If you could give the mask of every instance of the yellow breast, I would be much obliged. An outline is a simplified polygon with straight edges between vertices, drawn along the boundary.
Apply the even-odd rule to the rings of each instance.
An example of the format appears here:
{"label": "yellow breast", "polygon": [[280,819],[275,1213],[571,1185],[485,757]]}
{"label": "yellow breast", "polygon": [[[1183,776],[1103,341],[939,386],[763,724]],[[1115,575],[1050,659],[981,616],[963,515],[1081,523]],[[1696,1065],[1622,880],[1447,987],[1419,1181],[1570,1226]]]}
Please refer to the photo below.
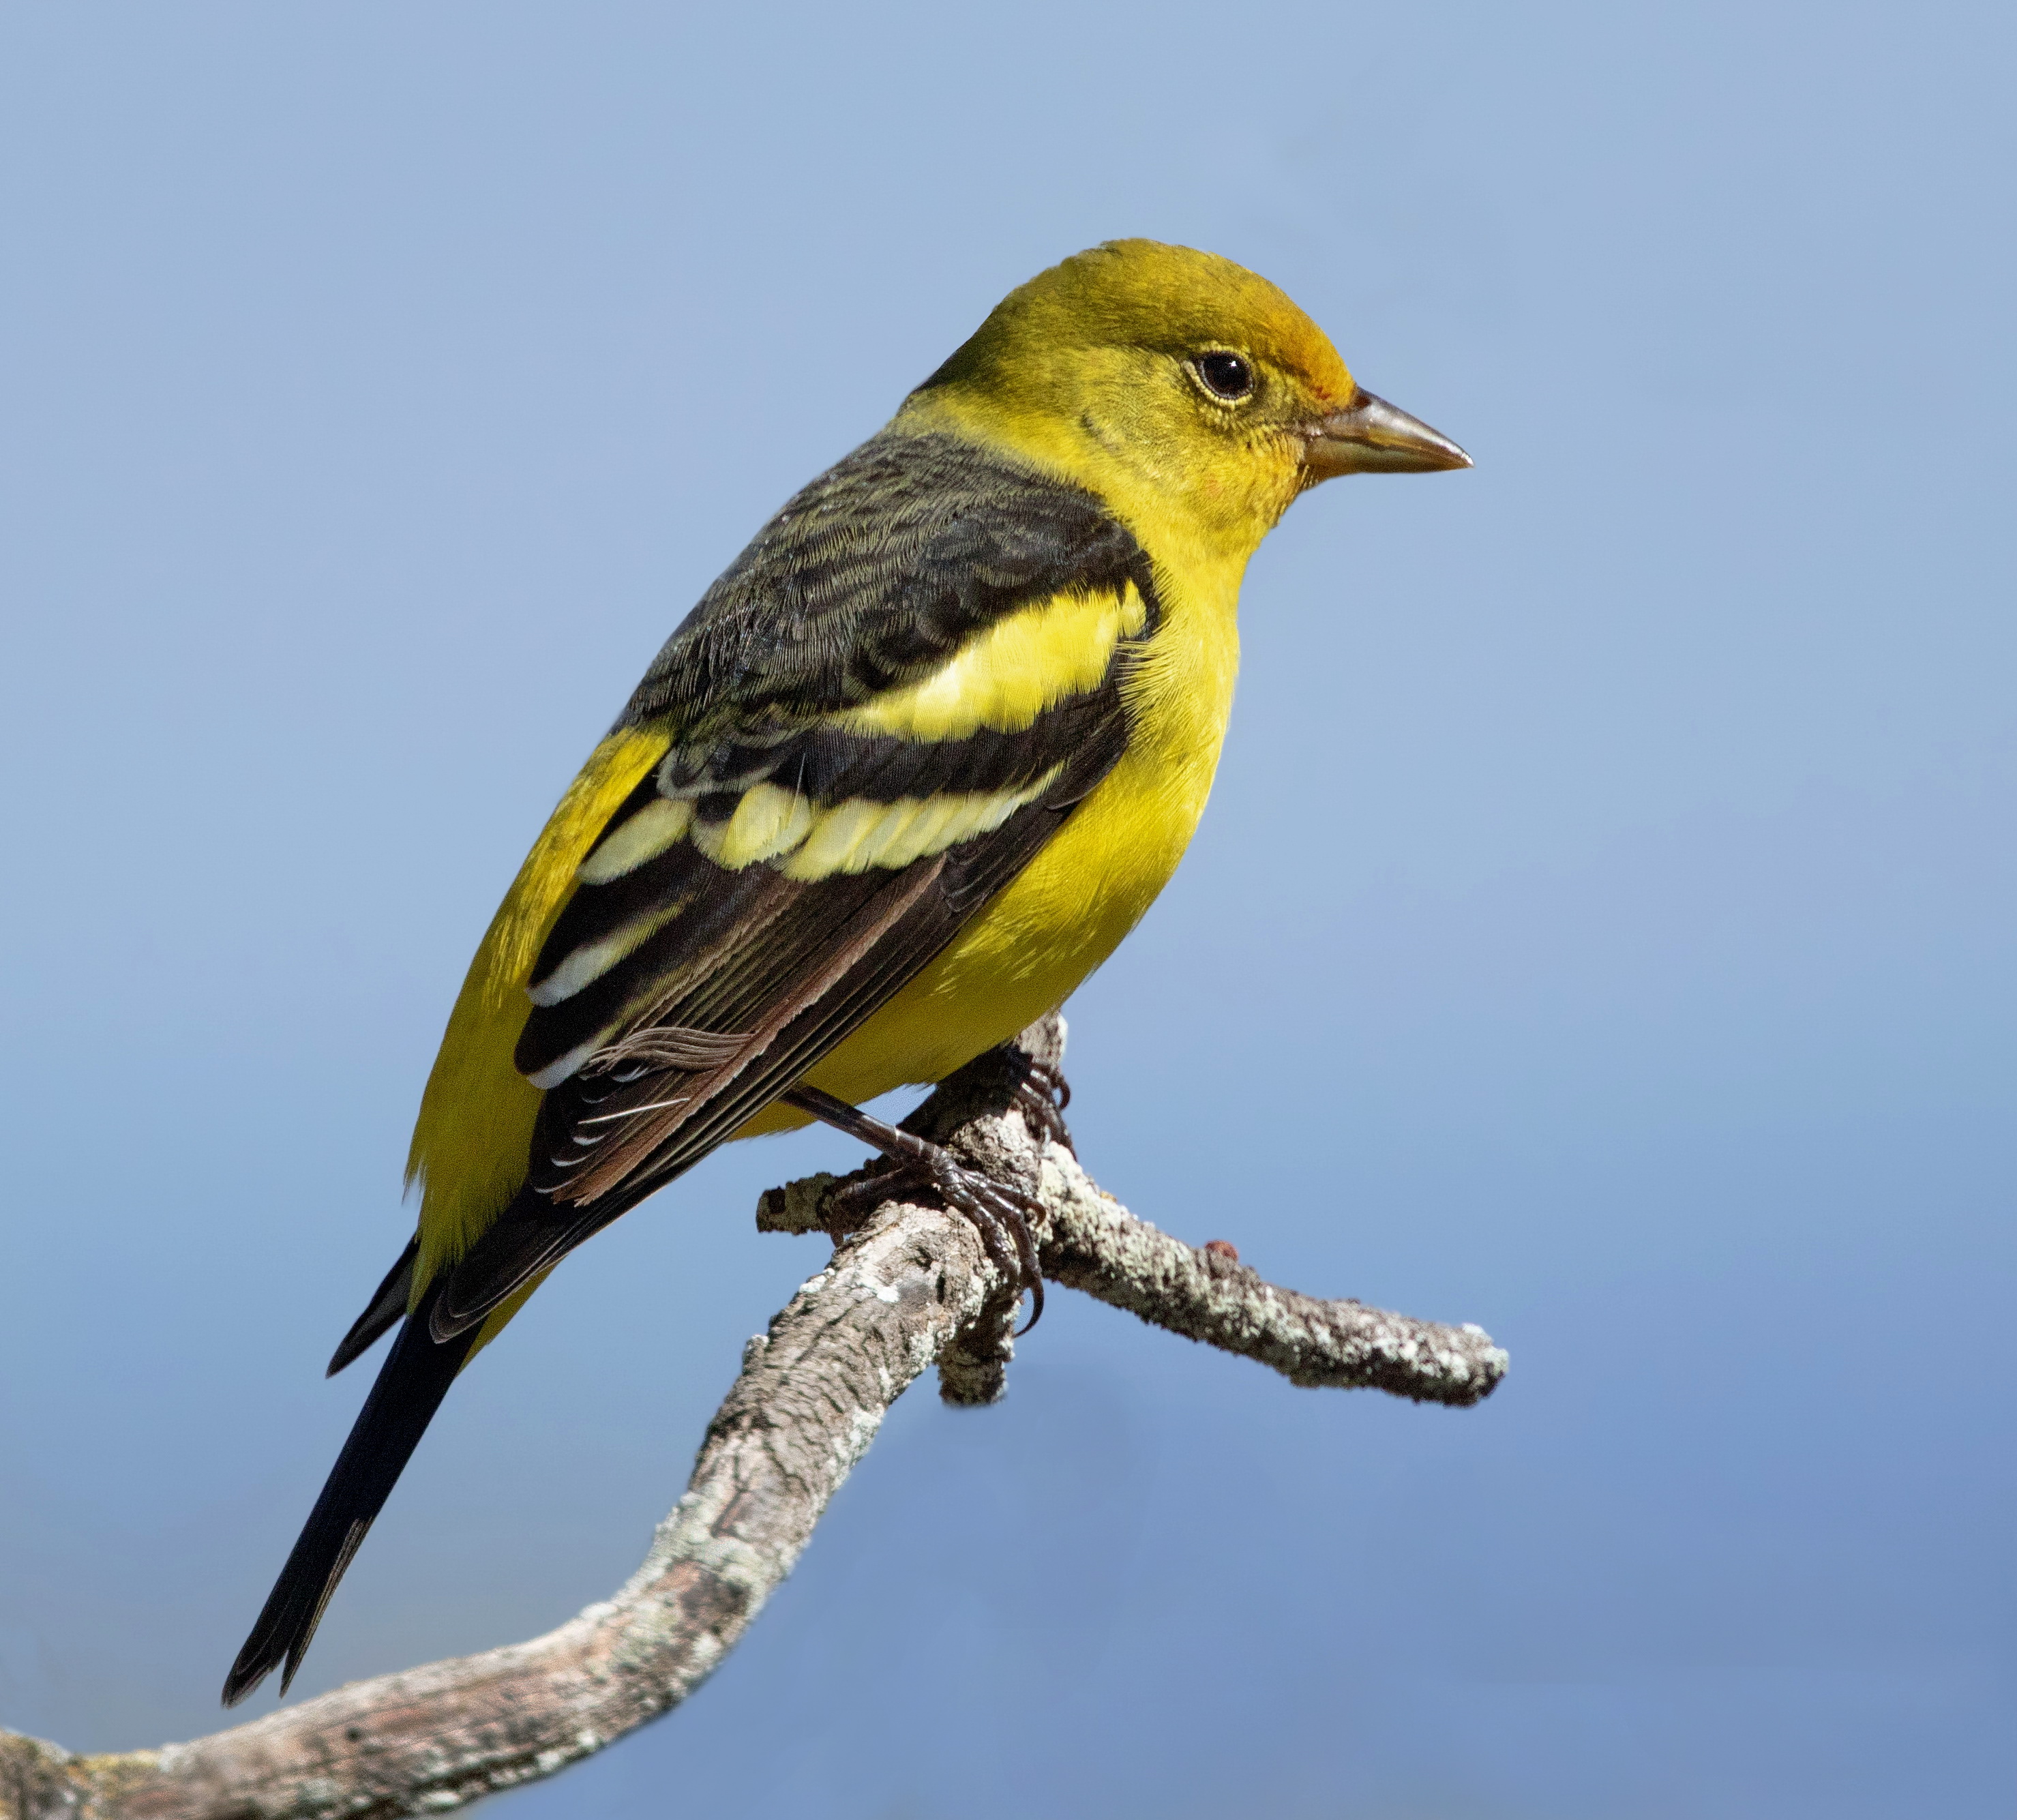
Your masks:
{"label": "yellow breast", "polygon": [[[1120,762],[1017,879],[982,910],[946,952],[810,1073],[812,1084],[856,1103],[903,1084],[935,1082],[1058,1005],[1115,950],[1170,879],[1196,827],[1211,785],[1231,706],[1239,658],[1236,610],[1242,561],[1196,563],[1178,575],[1158,572],[1164,621],[1144,650],[1128,686],[1130,742]],[[771,1108],[738,1134],[743,1137],[803,1125],[805,1118],[788,1108]]]}

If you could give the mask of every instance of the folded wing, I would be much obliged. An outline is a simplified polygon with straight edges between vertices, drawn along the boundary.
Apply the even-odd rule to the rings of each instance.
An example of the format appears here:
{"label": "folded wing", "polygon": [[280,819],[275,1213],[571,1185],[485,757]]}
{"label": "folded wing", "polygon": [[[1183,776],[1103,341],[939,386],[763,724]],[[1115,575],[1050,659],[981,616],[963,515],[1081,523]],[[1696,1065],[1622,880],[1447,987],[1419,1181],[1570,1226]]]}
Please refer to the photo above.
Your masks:
{"label": "folded wing", "polygon": [[675,636],[633,699],[626,724],[669,727],[671,749],[608,822],[533,966],[516,1065],[543,1092],[525,1188],[454,1268],[431,1313],[438,1338],[465,1332],[588,1237],[741,1128],[901,988],[1027,864],[1119,758],[1128,741],[1127,674],[1156,622],[1153,581],[1138,545],[1089,496],[935,438],[866,447],[788,506]]}

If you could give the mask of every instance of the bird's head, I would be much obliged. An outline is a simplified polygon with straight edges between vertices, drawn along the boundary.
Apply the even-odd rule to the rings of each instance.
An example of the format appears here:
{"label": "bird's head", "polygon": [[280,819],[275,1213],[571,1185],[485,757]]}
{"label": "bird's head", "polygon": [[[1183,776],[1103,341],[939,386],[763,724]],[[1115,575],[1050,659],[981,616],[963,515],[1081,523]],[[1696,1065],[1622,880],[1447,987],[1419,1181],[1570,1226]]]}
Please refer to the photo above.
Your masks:
{"label": "bird's head", "polygon": [[1182,525],[1244,557],[1301,491],[1333,475],[1363,471],[1416,471],[1469,467],[1470,460],[1454,442],[1359,387],[1322,330],[1277,287],[1229,260],[1189,248],[1135,239],[1107,244],[1067,259],[1015,290],[907,403],[899,424],[947,428],[1003,446],[1098,491],[1128,518]]}

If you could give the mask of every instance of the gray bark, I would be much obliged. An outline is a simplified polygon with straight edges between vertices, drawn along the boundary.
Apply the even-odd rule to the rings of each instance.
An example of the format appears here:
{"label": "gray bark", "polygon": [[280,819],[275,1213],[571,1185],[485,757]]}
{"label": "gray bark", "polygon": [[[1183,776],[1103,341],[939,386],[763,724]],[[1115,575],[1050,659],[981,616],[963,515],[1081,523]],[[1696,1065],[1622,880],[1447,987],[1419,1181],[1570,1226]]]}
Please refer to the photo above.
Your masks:
{"label": "gray bark", "polygon": [[[560,1770],[677,1705],[717,1667],[796,1561],[829,1500],[869,1446],[896,1398],[934,1363],[949,1401],[985,1403],[999,1396],[1013,1349],[1014,1290],[962,1217],[914,1199],[900,1179],[865,1172],[842,1180],[821,1175],[767,1193],[757,1211],[760,1230],[831,1233],[833,1258],[745,1348],[741,1373],[708,1428],[687,1492],[661,1525],[644,1562],[622,1589],[542,1638],[360,1682],[191,1742],[126,1753],[78,1757],[44,1742],[0,1731],[0,1817],[11,1820],[323,1820],[436,1813]],[[1301,1385],[1373,1388],[1420,1400],[1468,1405],[1488,1395],[1506,1370],[1506,1357],[1477,1327],[1449,1327],[1269,1285],[1220,1243],[1194,1248],[1135,1218],[1085,1175],[1061,1135],[1040,1134],[1023,1057],[1012,1049],[983,1057],[945,1083],[906,1124],[947,1144],[962,1161],[1038,1194],[1037,1238],[1045,1276],[1179,1334],[1261,1362]],[[1062,1053],[1063,1021],[1052,1018],[1019,1039],[1030,1057],[1054,1066]]]}

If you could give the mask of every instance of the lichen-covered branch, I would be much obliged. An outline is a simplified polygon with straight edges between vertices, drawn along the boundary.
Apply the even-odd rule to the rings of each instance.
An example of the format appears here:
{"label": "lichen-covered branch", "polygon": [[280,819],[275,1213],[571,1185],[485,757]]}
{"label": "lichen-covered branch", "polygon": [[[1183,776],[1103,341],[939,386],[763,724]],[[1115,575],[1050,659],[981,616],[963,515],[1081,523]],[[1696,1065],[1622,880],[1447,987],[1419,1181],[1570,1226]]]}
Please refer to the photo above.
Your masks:
{"label": "lichen-covered branch", "polygon": [[[1138,1219],[1093,1183],[1066,1144],[1039,1139],[1024,1118],[989,1116],[1015,1096],[1019,1077],[1012,1053],[994,1052],[961,1071],[924,1103],[906,1125],[944,1141],[997,1176],[1037,1190],[1046,1216],[1038,1240],[1045,1276],[1171,1331],[1261,1362],[1303,1386],[1377,1388],[1416,1400],[1469,1406],[1490,1393],[1506,1371],[1506,1356],[1478,1326],[1452,1327],[1391,1313],[1350,1300],[1322,1300],[1267,1283],[1221,1240],[1195,1248]],[[768,1193],[759,1205],[759,1226],[778,1230],[832,1230],[827,1214],[837,1194],[855,1181],[817,1175]],[[1021,1042],[1051,1066],[1062,1058],[1062,1020],[1053,1018],[1025,1033]]]}
{"label": "lichen-covered branch", "polygon": [[[950,1400],[984,1403],[1001,1394],[1016,1297],[964,1219],[939,1208],[871,1190],[835,1196],[847,1184],[819,1175],[765,1195],[757,1219],[765,1230],[833,1232],[834,1256],[746,1349],[741,1372],[706,1433],[687,1493],[659,1528],[642,1566],[614,1596],[539,1638],[358,1683],[192,1742],[119,1755],[74,1756],[42,1742],[0,1732],[0,1816],[8,1820],[364,1820],[449,1810],[489,1793],[554,1773],[679,1703],[721,1662],[799,1557],[821,1514],[904,1389],[934,1363]],[[1030,1063],[1056,1063],[1063,1028],[1054,1019],[952,1078],[906,1122],[1001,1178],[1037,1190],[1045,1212],[1037,1235],[1045,1274],[1182,1334],[1261,1361],[1301,1385],[1371,1386],[1413,1398],[1468,1404],[1489,1393],[1506,1360],[1477,1327],[1449,1328],[1274,1287],[1218,1245],[1196,1250],[1136,1219],[1092,1184],[1029,1084]]]}

